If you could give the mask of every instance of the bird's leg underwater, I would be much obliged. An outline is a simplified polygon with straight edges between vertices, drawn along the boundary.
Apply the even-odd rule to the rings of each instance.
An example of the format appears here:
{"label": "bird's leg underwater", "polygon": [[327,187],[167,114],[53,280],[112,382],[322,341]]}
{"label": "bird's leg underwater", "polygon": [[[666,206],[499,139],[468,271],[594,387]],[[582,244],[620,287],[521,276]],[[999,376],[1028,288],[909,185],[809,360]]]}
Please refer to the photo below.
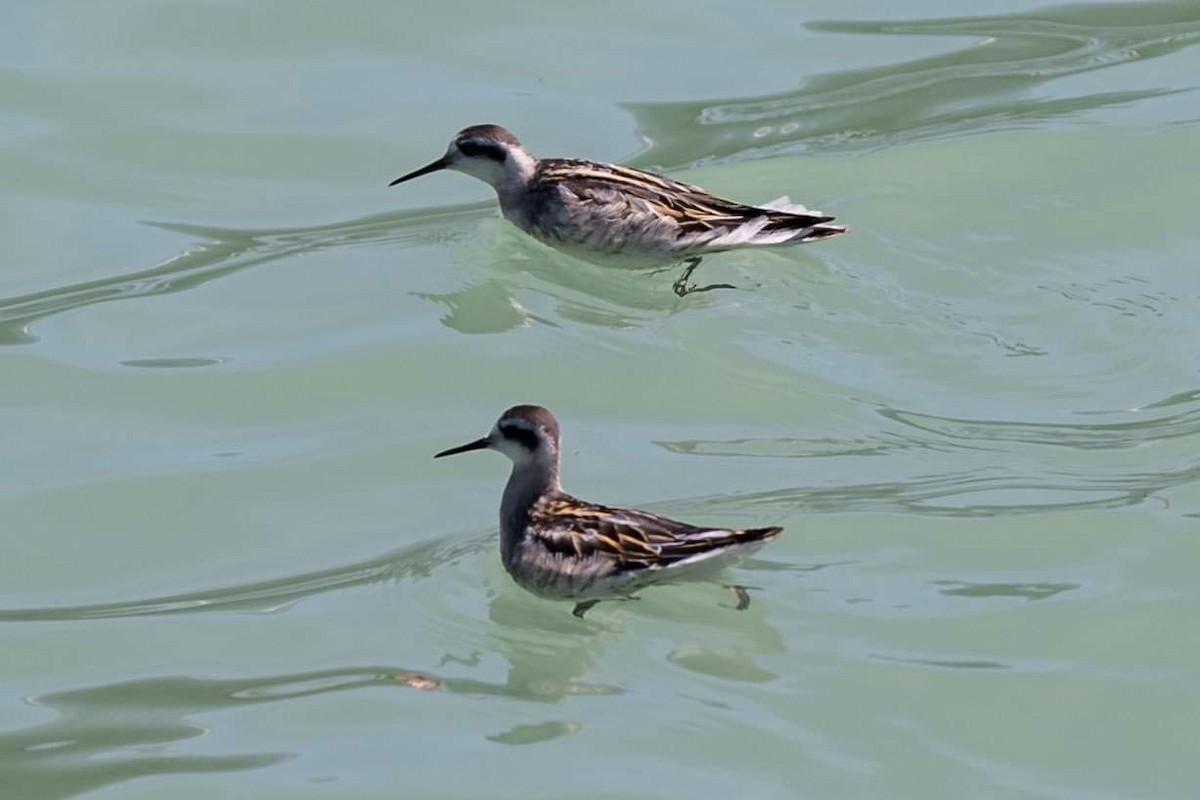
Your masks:
{"label": "bird's leg underwater", "polygon": [[697,256],[687,258],[684,262],[685,266],[683,272],[673,285],[673,290],[676,295],[681,298],[689,294],[708,291],[715,289],[735,289],[736,287],[727,283],[710,284],[702,287],[695,284],[688,284],[689,279],[694,271],[701,263],[703,257]]}
{"label": "bird's leg underwater", "polygon": [[583,620],[585,613],[600,601],[596,599],[592,599],[576,603],[572,611],[573,616]]}
{"label": "bird's leg underwater", "polygon": [[[579,619],[583,619],[587,611],[601,601],[600,599],[592,599],[576,603],[571,613]],[[611,601],[622,601],[637,600],[641,598],[631,595],[630,596],[607,598]]]}
{"label": "bird's leg underwater", "polygon": [[723,587],[733,593],[737,600],[735,608],[740,611],[747,609],[750,605],[751,599],[746,587],[740,585],[724,584]]}

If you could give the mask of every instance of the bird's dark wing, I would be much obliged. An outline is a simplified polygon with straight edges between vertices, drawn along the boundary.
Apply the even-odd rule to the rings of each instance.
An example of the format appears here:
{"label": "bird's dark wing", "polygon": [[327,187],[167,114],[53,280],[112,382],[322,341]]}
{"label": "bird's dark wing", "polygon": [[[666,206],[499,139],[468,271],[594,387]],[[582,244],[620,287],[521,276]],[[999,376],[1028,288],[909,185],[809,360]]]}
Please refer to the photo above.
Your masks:
{"label": "bird's dark wing", "polygon": [[640,202],[657,216],[674,222],[682,234],[700,234],[719,229],[725,229],[767,216],[763,231],[800,229],[831,221],[834,217],[813,213],[794,213],[746,205],[710,194],[702,188],[630,167],[573,159],[548,159],[542,161],[536,179],[543,186],[558,185],[575,195],[581,201],[611,206],[619,198],[627,203]]}
{"label": "bird's dark wing", "polygon": [[614,561],[618,569],[633,570],[661,567],[707,553],[715,554],[732,546],[773,538],[781,532],[781,528],[734,530],[700,528],[639,510],[614,508],[588,503],[564,494],[557,494],[542,499],[531,509],[530,532],[546,550],[572,558],[603,557]]}

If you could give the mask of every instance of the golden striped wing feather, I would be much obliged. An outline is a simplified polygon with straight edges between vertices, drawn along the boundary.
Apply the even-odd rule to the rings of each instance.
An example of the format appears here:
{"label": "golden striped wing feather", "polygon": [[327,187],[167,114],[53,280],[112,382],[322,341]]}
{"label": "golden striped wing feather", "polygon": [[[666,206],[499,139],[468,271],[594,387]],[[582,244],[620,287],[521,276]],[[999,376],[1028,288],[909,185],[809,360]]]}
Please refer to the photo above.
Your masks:
{"label": "golden striped wing feather", "polygon": [[774,528],[735,530],[700,528],[634,509],[619,509],[588,503],[564,494],[544,498],[531,509],[531,528],[539,542],[550,552],[572,558],[605,557],[613,560],[618,569],[641,569],[668,565],[707,552],[719,551],[731,546],[775,537],[782,529]]}
{"label": "golden striped wing feather", "polygon": [[583,201],[604,204],[613,203],[617,192],[626,203],[632,198],[645,204],[647,209],[661,217],[674,221],[682,233],[699,233],[735,226],[750,220],[768,216],[767,231],[773,227],[799,228],[830,221],[835,218],[816,214],[797,214],[754,207],[716,196],[699,187],[629,167],[579,160],[549,159],[542,162],[539,180],[545,185],[561,184]]}

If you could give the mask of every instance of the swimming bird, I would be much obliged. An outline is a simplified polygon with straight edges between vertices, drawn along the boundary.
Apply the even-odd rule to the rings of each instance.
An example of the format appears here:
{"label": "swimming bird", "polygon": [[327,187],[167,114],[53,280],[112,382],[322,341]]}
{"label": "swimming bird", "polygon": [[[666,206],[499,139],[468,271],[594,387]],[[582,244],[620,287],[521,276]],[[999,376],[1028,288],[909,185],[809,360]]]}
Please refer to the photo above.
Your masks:
{"label": "swimming bird", "polygon": [[529,153],[512,133],[496,124],[468,126],[454,136],[442,158],[391,181],[389,187],[444,169],[460,171],[490,184],[497,193],[503,215],[521,229],[548,244],[568,251],[648,257],[660,261],[685,261],[685,270],[673,288],[680,297],[691,292],[733,287],[725,283],[700,287],[686,283],[704,255],[738,248],[794,244],[826,238],[847,232],[847,226],[829,224],[835,218],[782,198],[762,206],[747,205],[713,195],[702,188],[631,167],[569,158],[538,159]]}
{"label": "swimming bird", "polygon": [[[539,596],[577,601],[572,613],[579,617],[603,598],[627,598],[642,587],[686,579],[703,579],[735,560],[753,552],[782,533],[782,528],[728,529],[698,527],[639,510],[593,504],[564,493],[559,481],[560,437],[558,422],[549,410],[536,405],[518,405],[506,410],[485,437],[435,454],[437,458],[480,449],[496,449],[512,460],[512,469],[500,506],[501,562],[517,584]],[[744,587],[728,585],[742,610],[751,602]]]}

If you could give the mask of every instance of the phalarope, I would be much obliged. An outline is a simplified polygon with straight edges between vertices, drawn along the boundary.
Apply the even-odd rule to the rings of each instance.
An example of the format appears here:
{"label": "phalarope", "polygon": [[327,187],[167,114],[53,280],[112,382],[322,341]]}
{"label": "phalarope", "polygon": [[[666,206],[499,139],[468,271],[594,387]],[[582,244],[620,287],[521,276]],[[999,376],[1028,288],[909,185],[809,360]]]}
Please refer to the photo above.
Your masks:
{"label": "phalarope", "polygon": [[782,245],[817,240],[847,232],[846,226],[828,224],[835,218],[793,203],[786,196],[763,206],[751,206],[718,197],[701,188],[638,169],[577,159],[539,159],[531,155],[509,131],[495,124],[469,126],[455,135],[442,158],[391,181],[389,187],[445,168],[465,173],[490,184],[497,194],[504,216],[523,230],[546,243],[566,250],[644,256],[660,260],[684,260],[686,269],[673,287],[677,295],[717,288],[734,288],[726,283],[700,287],[686,283],[703,255],[743,247]]}
{"label": "phalarope", "polygon": [[[638,510],[603,506],[582,501],[563,492],[559,480],[559,426],[554,416],[544,407],[518,404],[504,412],[486,437],[437,453],[435,458],[481,449],[496,449],[511,459],[514,465],[502,497],[500,512],[501,559],[507,571],[520,586],[537,595],[577,601],[572,613],[579,618],[601,599],[629,597],[634,591],[652,584],[705,577],[737,559],[751,553],[783,532],[781,527],[736,530],[697,527]],[[729,585],[743,610],[751,602],[744,587]]]}

